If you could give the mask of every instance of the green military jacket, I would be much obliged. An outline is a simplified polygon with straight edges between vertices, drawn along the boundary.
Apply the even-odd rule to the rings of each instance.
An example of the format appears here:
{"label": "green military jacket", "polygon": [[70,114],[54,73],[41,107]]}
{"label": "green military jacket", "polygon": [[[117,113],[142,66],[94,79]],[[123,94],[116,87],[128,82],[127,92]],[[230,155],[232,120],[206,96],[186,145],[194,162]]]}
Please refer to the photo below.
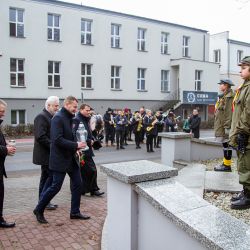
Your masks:
{"label": "green military jacket", "polygon": [[[240,89],[238,97],[236,93],[236,96],[234,102],[234,108],[230,133],[229,137],[230,141],[230,145],[237,146],[237,136],[239,133],[243,133],[247,135],[250,135],[250,84],[250,80],[246,80]],[[248,144],[247,148],[250,148],[250,136],[249,136]]]}
{"label": "green military jacket", "polygon": [[218,102],[216,106],[215,115],[214,128],[216,137],[224,137],[225,135],[225,129],[229,129],[231,128],[232,114],[232,104],[234,96],[234,93],[232,89],[231,89],[221,97]]}

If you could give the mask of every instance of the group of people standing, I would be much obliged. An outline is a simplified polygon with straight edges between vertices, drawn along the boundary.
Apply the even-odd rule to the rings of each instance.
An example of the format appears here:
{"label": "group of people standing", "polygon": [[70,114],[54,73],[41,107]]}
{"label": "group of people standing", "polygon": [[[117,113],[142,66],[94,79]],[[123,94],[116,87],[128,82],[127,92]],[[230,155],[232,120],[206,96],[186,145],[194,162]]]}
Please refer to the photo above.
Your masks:
{"label": "group of people standing", "polygon": [[106,146],[109,146],[109,141],[111,141],[111,146],[113,146],[116,138],[116,150],[125,149],[124,146],[128,145],[127,141],[132,141],[132,132],[134,135],[136,149],[141,149],[141,143],[144,143],[145,136],[146,134],[146,142],[147,152],[154,152],[153,147],[158,148],[160,147],[160,137],[158,137],[158,133],[163,131],[165,120],[162,114],[162,111],[158,111],[153,114],[151,110],[146,110],[143,106],[139,110],[132,113],[127,107],[123,110],[113,111],[110,107],[106,112],[103,117],[105,132],[105,140]]}
{"label": "group of people standing", "polygon": [[[85,220],[91,217],[80,212],[80,205],[81,195],[89,193],[93,196],[101,196],[105,192],[100,192],[97,183],[97,170],[93,158],[94,155],[92,146],[95,140],[93,136],[90,124],[91,108],[89,104],[82,104],[77,113],[78,107],[78,100],[72,96],[68,96],[64,101],[63,107],[58,112],[59,106],[59,98],[55,96],[50,96],[45,103],[45,109],[34,119],[34,135],[35,139],[33,157],[33,163],[40,165],[42,170],[39,188],[39,201],[34,211],[37,221],[41,223],[48,223],[44,216],[44,211],[46,208],[51,210],[57,208],[57,205],[51,204],[50,202],[60,190],[64,181],[66,174],[70,176],[71,204],[70,218]],[[84,126],[87,136],[84,141],[77,140],[77,132],[80,125]]]}
{"label": "group of people standing", "polygon": [[[92,133],[91,125],[90,121],[92,110],[89,104],[82,104],[78,110],[78,101],[74,96],[69,96],[64,100],[63,107],[59,110],[59,98],[56,96],[49,96],[45,103],[45,108],[35,117],[34,124],[34,138],[33,163],[41,166],[41,173],[38,196],[38,203],[33,212],[36,218],[39,223],[49,223],[44,216],[45,209],[52,210],[57,210],[58,204],[52,204],[51,201],[60,190],[63,184],[66,174],[70,176],[71,202],[70,219],[76,219],[85,220],[90,219],[90,216],[80,212],[80,206],[81,196],[90,193],[91,196],[102,196],[105,192],[101,192],[97,184],[97,171],[95,163],[93,159],[93,146],[95,143],[95,138]],[[4,220],[3,215],[4,187],[3,176],[7,177],[6,174],[4,164],[6,156],[15,154],[16,148],[7,144],[0,129],[0,227],[5,228],[14,227],[16,223],[9,223]],[[0,99],[0,124],[5,113],[7,105],[4,101]],[[81,124],[86,132],[86,138],[82,141],[78,139],[77,134]]]}

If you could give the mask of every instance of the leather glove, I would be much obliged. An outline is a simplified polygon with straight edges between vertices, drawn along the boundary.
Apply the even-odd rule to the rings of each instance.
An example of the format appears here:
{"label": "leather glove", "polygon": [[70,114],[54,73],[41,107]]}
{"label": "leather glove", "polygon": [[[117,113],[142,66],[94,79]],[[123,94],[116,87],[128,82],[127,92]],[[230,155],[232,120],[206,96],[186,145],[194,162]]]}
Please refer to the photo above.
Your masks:
{"label": "leather glove", "polygon": [[249,136],[245,134],[241,133],[240,134],[239,133],[237,137],[238,151],[240,151],[243,155],[246,151],[246,147],[248,143],[248,138]]}

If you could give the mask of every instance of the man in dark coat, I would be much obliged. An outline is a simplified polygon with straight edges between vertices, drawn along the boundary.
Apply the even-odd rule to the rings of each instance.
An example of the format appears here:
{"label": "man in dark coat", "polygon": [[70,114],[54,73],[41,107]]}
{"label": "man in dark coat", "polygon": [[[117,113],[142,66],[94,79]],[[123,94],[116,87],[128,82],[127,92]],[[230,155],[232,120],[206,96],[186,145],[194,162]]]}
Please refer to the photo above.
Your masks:
{"label": "man in dark coat", "polygon": [[193,134],[194,138],[199,138],[200,136],[200,127],[201,119],[198,114],[198,110],[196,109],[194,109],[193,112],[193,114],[190,119],[190,128]]}
{"label": "man in dark coat", "polygon": [[80,213],[81,188],[82,184],[78,165],[75,159],[75,155],[77,151],[86,147],[86,143],[82,142],[75,142],[72,129],[74,113],[76,113],[78,105],[78,100],[72,96],[68,96],[64,101],[64,107],[58,112],[54,116],[51,121],[51,143],[49,163],[49,168],[51,171],[53,179],[51,185],[47,187],[45,186],[40,199],[36,207],[33,212],[35,214],[36,218],[39,223],[48,223],[44,216],[44,212],[45,208],[53,198],[61,189],[66,173],[69,175],[71,183],[71,204],[70,219],[78,219],[85,220],[91,218],[88,216]]}
{"label": "man in dark coat", "polygon": [[[3,134],[0,128],[0,228],[10,228],[15,226],[15,223],[9,223],[4,220],[3,216],[3,212],[4,192],[4,176],[7,177],[5,170],[4,162],[7,155],[14,155],[16,150],[15,147],[7,145]],[[0,99],[0,124],[1,126],[3,116],[4,116],[7,106],[6,102]]]}
{"label": "man in dark coat", "polygon": [[106,146],[108,146],[108,142],[110,139],[111,143],[111,146],[113,146],[114,142],[114,133],[115,135],[114,121],[113,110],[110,108],[108,108],[108,109],[104,115],[103,117],[105,132],[105,140]]}
{"label": "man in dark coat", "polygon": [[[39,200],[46,181],[52,182],[52,178],[49,178],[49,164],[50,146],[51,142],[50,137],[50,132],[51,120],[54,114],[58,111],[59,107],[59,98],[56,96],[49,96],[45,103],[45,107],[42,112],[38,114],[35,118],[34,123],[34,138],[33,159],[33,163],[37,165],[41,165],[41,174],[39,188]],[[45,209],[51,210],[55,210],[57,206],[49,203]]]}
{"label": "man in dark coat", "polygon": [[76,138],[77,138],[76,134],[80,123],[82,123],[87,132],[87,139],[86,141],[89,148],[89,149],[83,152],[84,156],[84,163],[82,166],[80,162],[80,169],[82,180],[82,192],[81,190],[82,195],[89,193],[93,196],[100,196],[104,194],[104,192],[100,192],[99,190],[100,190],[97,184],[97,171],[95,163],[92,157],[94,156],[93,150],[92,146],[94,141],[94,137],[92,136],[92,132],[90,127],[91,111],[91,107],[87,104],[83,104],[80,106],[80,110],[77,115],[74,119],[74,133]]}

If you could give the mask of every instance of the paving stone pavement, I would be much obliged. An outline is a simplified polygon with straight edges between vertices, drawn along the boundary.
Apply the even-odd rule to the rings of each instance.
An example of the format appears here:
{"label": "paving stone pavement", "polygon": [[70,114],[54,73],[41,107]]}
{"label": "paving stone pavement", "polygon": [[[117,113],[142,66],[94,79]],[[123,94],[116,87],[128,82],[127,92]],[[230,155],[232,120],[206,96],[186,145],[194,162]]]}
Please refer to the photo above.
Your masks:
{"label": "paving stone pavement", "polygon": [[[38,224],[32,212],[37,202],[39,177],[40,177],[40,171],[28,171],[26,172],[17,172],[9,173],[9,178],[5,180],[5,189],[4,216],[7,221],[16,221],[16,227],[12,229],[0,229],[0,249],[10,250],[11,249],[24,249],[47,250],[73,249],[96,250],[100,250],[102,228],[106,215],[106,196],[102,197],[98,197],[82,196],[81,203],[81,211],[91,216],[91,219],[86,221],[70,220],[69,215],[71,197],[69,187],[69,179],[67,176],[59,194],[53,199],[53,203],[60,205],[56,211],[45,211],[45,217],[50,223],[46,225]],[[98,183],[100,188],[106,192],[106,176],[102,173],[98,171]]]}

